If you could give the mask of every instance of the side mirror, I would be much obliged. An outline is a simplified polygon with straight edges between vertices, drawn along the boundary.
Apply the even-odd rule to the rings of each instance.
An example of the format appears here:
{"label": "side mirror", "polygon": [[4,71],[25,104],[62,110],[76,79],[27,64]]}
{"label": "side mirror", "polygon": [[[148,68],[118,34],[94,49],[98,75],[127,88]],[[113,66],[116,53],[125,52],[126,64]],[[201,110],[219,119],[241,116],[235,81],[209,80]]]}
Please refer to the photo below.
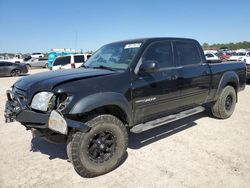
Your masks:
{"label": "side mirror", "polygon": [[143,62],[142,63],[139,68],[139,74],[151,73],[159,71],[158,70],[158,62],[153,60],[147,60]]}

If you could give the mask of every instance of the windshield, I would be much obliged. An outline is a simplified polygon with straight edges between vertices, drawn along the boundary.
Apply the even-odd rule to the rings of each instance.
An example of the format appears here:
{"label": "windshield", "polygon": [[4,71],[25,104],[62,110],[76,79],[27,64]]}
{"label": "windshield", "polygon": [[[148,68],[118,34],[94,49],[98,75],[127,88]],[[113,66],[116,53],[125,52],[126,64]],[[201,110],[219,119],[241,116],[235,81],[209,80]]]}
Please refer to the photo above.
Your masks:
{"label": "windshield", "polygon": [[140,43],[139,43],[117,42],[119,43],[114,43],[106,45],[101,48],[93,55],[92,55],[84,65],[85,67],[92,68],[100,68],[104,67],[109,68],[116,70],[124,70],[128,68],[128,66],[131,62],[134,57],[139,50],[141,43]]}

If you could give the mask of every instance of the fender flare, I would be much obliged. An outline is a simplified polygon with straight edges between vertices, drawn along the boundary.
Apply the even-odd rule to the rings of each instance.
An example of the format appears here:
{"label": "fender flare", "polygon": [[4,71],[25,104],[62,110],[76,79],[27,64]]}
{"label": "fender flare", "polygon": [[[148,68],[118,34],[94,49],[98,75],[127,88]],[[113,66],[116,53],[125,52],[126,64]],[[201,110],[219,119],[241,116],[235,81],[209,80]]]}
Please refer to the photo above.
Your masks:
{"label": "fender flare", "polygon": [[122,94],[113,92],[101,92],[103,93],[98,93],[91,95],[85,97],[78,101],[73,107],[70,111],[69,114],[76,114],[88,112],[100,107],[111,105],[117,106],[125,113],[129,124],[133,121],[131,121],[132,112],[132,108],[128,101]]}
{"label": "fender flare", "polygon": [[225,72],[222,76],[219,83],[215,97],[216,101],[218,99],[223,89],[227,84],[228,86],[228,83],[233,83],[236,91],[236,95],[238,93],[239,85],[239,78],[237,74],[233,71],[228,71],[230,72]]}

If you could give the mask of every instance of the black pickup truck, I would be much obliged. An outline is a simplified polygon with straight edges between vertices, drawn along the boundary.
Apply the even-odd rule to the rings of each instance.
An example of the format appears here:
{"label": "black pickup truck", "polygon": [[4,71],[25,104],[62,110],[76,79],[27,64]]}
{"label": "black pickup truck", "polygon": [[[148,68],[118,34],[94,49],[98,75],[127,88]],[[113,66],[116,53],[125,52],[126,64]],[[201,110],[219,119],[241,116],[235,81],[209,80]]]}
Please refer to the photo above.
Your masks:
{"label": "black pickup truck", "polygon": [[76,171],[83,177],[94,177],[109,172],[118,166],[126,152],[128,141],[128,130],[137,133],[204,111],[206,109],[210,110],[215,117],[223,119],[228,118],[233,114],[238,97],[237,93],[245,88],[246,76],[246,64],[239,62],[212,64],[207,63],[201,47],[197,41],[192,39],[172,38],[148,38],[123,41],[108,44],[99,49],[81,68],[73,70],[62,70],[46,72],[24,77],[17,81],[7,93],[7,99],[5,113],[6,122],[18,121],[36,135],[54,142],[63,142],[67,143],[68,156]]}

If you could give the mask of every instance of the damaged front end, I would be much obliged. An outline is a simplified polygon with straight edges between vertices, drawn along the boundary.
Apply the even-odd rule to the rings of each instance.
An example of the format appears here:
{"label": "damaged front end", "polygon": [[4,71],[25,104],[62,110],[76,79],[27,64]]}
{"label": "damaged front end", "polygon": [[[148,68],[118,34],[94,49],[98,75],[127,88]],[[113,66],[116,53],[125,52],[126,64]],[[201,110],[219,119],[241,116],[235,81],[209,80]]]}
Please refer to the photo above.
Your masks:
{"label": "damaged front end", "polygon": [[27,97],[25,91],[13,87],[12,91],[10,90],[7,91],[7,100],[5,108],[5,120],[7,124],[14,121],[18,121],[28,129],[34,129],[38,130],[45,135],[48,131],[50,135],[54,135],[50,133],[58,133],[67,136],[70,130],[76,130],[80,131],[85,132],[89,131],[90,127],[80,121],[63,115],[62,111],[67,105],[70,102],[71,98],[65,95],[59,94],[61,95],[55,95],[48,92],[42,92],[38,93],[34,96],[30,105],[28,105]]}

